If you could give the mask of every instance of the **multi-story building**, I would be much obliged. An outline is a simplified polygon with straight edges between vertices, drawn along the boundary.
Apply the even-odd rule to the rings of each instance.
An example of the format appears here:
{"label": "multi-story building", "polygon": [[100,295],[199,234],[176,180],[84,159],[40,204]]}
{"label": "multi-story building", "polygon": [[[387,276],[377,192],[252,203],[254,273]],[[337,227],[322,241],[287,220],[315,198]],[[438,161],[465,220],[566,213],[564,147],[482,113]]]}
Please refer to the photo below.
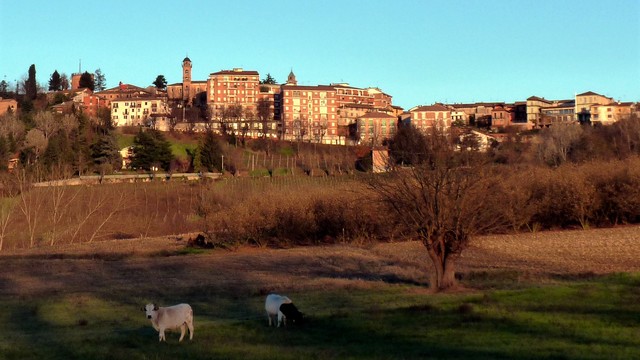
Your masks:
{"label": "multi-story building", "polygon": [[137,98],[130,98],[116,99],[111,101],[111,118],[114,126],[149,126],[161,129],[165,129],[165,125],[161,125],[157,122],[159,117],[162,121],[169,116],[170,112],[165,97],[139,97]]}
{"label": "multi-story building", "polygon": [[596,93],[591,91],[575,95],[575,108],[574,112],[575,116],[575,120],[582,124],[586,124],[591,123],[592,119],[591,112],[591,107],[595,105],[606,105],[610,104],[614,102],[613,98],[610,98]]}
{"label": "multi-story building", "polygon": [[609,125],[626,118],[629,118],[634,111],[634,102],[613,102],[606,105],[591,105],[589,112],[590,112],[590,122],[595,125]]}
{"label": "multi-story building", "polygon": [[223,70],[215,73],[211,73],[207,82],[207,102],[211,114],[212,124],[214,131],[248,135],[252,123],[256,121],[257,100],[259,99],[259,75],[257,71],[246,71],[241,68],[235,68],[232,70]]}
{"label": "multi-story building", "polygon": [[387,140],[392,139],[396,134],[398,123],[397,117],[383,112],[368,112],[357,119],[357,130],[358,143],[364,145],[378,146],[383,144]]}
{"label": "multi-story building", "polygon": [[280,108],[283,139],[293,141],[305,141],[329,144],[344,144],[345,140],[338,131],[337,96],[336,89],[331,86],[299,86],[289,82],[282,85],[279,98],[281,102]]}
{"label": "multi-story building", "polygon": [[426,133],[430,129],[434,127],[446,131],[452,126],[451,109],[439,103],[432,105],[415,107],[409,110],[410,116],[410,123],[417,129]]}
{"label": "multi-story building", "polygon": [[540,108],[540,121],[538,125],[540,127],[548,127],[557,124],[567,124],[575,122],[574,110],[575,104],[575,100],[557,100],[559,101],[554,101],[548,106]]}

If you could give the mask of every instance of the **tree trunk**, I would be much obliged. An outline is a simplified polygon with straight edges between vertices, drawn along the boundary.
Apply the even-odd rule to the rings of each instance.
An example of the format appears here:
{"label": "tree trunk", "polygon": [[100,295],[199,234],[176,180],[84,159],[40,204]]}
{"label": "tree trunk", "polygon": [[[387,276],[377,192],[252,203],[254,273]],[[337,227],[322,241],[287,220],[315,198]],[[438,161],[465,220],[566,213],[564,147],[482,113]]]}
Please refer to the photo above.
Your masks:
{"label": "tree trunk", "polygon": [[439,290],[444,290],[456,286],[457,282],[455,276],[455,264],[456,262],[453,256],[446,256],[444,262],[444,269],[440,283]]}

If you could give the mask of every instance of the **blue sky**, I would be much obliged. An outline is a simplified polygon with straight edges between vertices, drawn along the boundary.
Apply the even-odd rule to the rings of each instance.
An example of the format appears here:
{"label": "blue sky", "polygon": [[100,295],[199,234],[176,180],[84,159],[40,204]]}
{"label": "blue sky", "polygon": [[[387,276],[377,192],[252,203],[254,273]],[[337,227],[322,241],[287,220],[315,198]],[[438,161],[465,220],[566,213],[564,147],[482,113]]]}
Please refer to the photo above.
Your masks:
{"label": "blue sky", "polygon": [[300,84],[311,85],[345,82],[358,87],[376,86],[392,96],[394,103],[407,109],[416,105],[438,102],[458,103],[488,101],[518,101],[534,95],[552,99],[572,98],[575,93],[592,91],[625,101],[640,101],[640,0],[595,1],[591,0],[503,0],[486,1],[376,0],[190,1],[164,0],[142,1],[64,1],[0,0],[0,78],[12,84],[26,76],[30,65],[36,64],[37,81],[45,85],[55,69],[68,74],[78,72],[80,60],[84,71],[94,72],[99,67],[105,75],[109,88],[121,81],[144,87],[150,85],[160,73],[171,83],[181,82],[181,61],[187,54],[193,63],[193,80],[205,80],[211,72],[238,67],[258,71],[262,77],[268,73],[282,83],[292,68]]}

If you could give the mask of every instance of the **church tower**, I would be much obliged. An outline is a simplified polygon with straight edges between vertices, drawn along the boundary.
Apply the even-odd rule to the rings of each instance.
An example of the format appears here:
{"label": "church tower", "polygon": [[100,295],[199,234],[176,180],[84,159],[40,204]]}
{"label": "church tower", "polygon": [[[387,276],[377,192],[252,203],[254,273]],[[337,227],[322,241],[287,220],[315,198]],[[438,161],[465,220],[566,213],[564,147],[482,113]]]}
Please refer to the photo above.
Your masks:
{"label": "church tower", "polygon": [[297,85],[297,81],[295,75],[291,69],[289,76],[288,74],[288,76],[286,84],[293,85]]}
{"label": "church tower", "polygon": [[191,96],[191,83],[192,75],[191,71],[192,69],[192,65],[191,60],[186,56],[182,63],[183,75],[182,90],[183,100],[191,104],[193,96]]}

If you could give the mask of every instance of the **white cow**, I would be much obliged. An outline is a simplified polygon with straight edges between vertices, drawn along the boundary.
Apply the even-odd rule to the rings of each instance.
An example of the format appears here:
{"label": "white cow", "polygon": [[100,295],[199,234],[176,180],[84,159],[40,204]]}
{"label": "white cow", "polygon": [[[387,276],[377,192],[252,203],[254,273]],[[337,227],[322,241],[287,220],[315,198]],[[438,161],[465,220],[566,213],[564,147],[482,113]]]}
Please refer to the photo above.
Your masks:
{"label": "white cow", "polygon": [[303,314],[299,311],[288,297],[275,294],[270,294],[266,297],[265,304],[265,310],[266,310],[269,322],[269,326],[272,326],[273,322],[278,328],[282,323],[285,327],[288,318],[294,324],[302,323],[303,318]]}
{"label": "white cow", "polygon": [[182,341],[185,335],[187,326],[190,333],[190,340],[192,340],[194,331],[193,322],[193,312],[191,306],[187,304],[180,304],[168,307],[159,307],[154,304],[147,304],[142,310],[146,312],[147,318],[151,320],[152,325],[159,333],[159,341],[165,340],[165,330],[170,329],[175,329],[180,328],[181,334],[179,341]]}

